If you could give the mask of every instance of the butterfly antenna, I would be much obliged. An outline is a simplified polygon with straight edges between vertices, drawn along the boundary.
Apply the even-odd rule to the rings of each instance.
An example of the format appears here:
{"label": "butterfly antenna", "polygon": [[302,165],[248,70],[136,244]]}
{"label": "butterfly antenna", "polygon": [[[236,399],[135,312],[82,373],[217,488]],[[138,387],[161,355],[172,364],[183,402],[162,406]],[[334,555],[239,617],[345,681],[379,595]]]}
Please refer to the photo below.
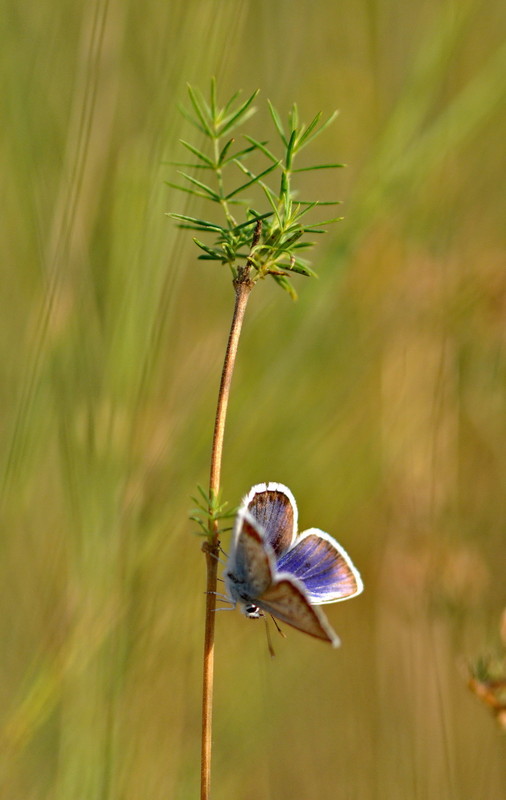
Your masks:
{"label": "butterfly antenna", "polygon": [[278,623],[276,619],[273,615],[270,615],[273,622],[276,628],[276,629],[281,636],[286,639],[286,635],[281,628]]}
{"label": "butterfly antenna", "polygon": [[265,622],[266,623],[265,627],[267,642],[268,650],[271,657],[272,658],[276,656],[274,649],[270,633],[269,626],[267,619],[268,618],[264,616]]}

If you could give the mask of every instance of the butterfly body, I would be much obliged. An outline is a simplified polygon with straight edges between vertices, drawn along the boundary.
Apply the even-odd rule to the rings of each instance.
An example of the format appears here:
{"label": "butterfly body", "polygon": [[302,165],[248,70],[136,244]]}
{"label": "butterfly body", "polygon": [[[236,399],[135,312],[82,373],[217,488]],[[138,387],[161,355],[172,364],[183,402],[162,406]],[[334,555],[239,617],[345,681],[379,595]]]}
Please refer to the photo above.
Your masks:
{"label": "butterfly body", "polygon": [[359,573],[342,547],[328,534],[314,527],[297,536],[297,507],[291,491],[282,484],[270,482],[254,486],[243,500],[235,522],[231,551],[224,577],[229,598],[248,618],[257,618],[267,613],[300,630],[337,646],[341,643],[318,605],[336,602],[355,596],[362,591],[363,586]]}

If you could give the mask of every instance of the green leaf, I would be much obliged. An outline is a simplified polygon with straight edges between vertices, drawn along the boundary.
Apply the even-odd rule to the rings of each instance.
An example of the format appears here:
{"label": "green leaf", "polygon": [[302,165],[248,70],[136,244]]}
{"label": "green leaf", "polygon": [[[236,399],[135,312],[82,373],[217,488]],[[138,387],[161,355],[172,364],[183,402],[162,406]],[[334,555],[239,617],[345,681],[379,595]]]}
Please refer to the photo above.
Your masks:
{"label": "green leaf", "polygon": [[298,230],[290,236],[283,240],[283,249],[288,249],[303,236],[305,230]]}
{"label": "green leaf", "polygon": [[209,199],[209,195],[203,192],[199,192],[189,187],[181,186],[172,182],[168,181],[163,182],[168,186],[192,195],[198,197]]}
{"label": "green leaf", "polygon": [[318,278],[318,274],[311,269],[306,265],[296,260],[289,263],[291,264],[283,267],[288,271],[295,272],[295,273],[303,275],[307,277],[311,277]]}
{"label": "green leaf", "polygon": [[222,111],[222,114],[227,114],[227,113],[232,106],[236,99],[240,96],[241,92],[241,90],[237,90],[231,97],[224,107]]}
{"label": "green leaf", "polygon": [[332,164],[328,164],[316,165],[305,167],[293,169],[293,173],[305,172],[309,171],[327,169],[344,168],[346,165],[342,163],[336,163]]}
{"label": "green leaf", "polygon": [[208,246],[195,237],[193,237],[193,240],[197,246],[210,256],[212,256],[218,259],[221,259],[222,253],[214,248]]}
{"label": "green leaf", "polygon": [[[300,241],[295,244],[292,249],[295,251],[296,250],[308,249],[316,245],[316,242],[312,241],[306,241],[308,240],[304,241]],[[308,231],[306,228],[304,231],[305,236]]]}
{"label": "green leaf", "polygon": [[[313,140],[318,136],[335,120],[338,115],[338,111],[334,111],[332,115],[321,126],[310,135],[312,130],[314,126],[310,125],[304,134],[299,143],[299,149],[306,145]],[[318,117],[318,120],[321,115],[321,113]]]}
{"label": "green leaf", "polygon": [[315,207],[319,206],[319,201],[313,201],[305,204],[305,208],[301,208],[302,203],[298,203],[298,209],[297,218],[300,219]]}
{"label": "green leaf", "polygon": [[207,165],[211,167],[215,167],[214,166],[212,159],[207,156],[195,147],[189,143],[182,139],[179,139],[180,143],[201,160]]}
{"label": "green leaf", "polygon": [[255,176],[245,183],[238,187],[227,195],[226,195],[225,199],[228,200],[251,185],[258,182],[266,175],[273,171],[277,167],[279,162],[275,163],[277,164],[270,165],[267,169]]}
{"label": "green leaf", "polygon": [[299,127],[299,117],[297,104],[293,103],[292,107],[289,113],[289,122],[291,129],[296,131]]}
{"label": "green leaf", "polygon": [[225,157],[230,147],[236,139],[232,138],[226,142],[219,155],[218,160],[218,165],[222,165],[224,162]]}
{"label": "green leaf", "polygon": [[296,130],[292,130],[290,136],[287,146],[286,150],[285,165],[287,170],[290,170],[294,153],[294,149],[296,137]]}
{"label": "green leaf", "polygon": [[279,227],[282,225],[280,215],[279,216],[278,203],[277,198],[267,185],[263,181],[259,181],[259,183],[266,196],[268,201],[272,208],[277,220]]}
{"label": "green leaf", "polygon": [[274,274],[272,274],[272,277],[281,288],[283,289],[291,296],[292,300],[296,301],[298,297],[297,293],[293,285],[289,279],[285,276]]}
{"label": "green leaf", "polygon": [[212,200],[219,202],[221,198],[217,193],[205,184],[188,174],[182,171],[178,170],[178,173],[181,175],[191,183],[197,186],[207,193]]}
{"label": "green leaf", "polygon": [[266,142],[261,142],[250,136],[245,133],[244,138],[245,138],[254,145],[254,147],[264,153],[271,161],[275,162],[279,162],[279,159],[265,146]]}
{"label": "green leaf", "polygon": [[[187,84],[188,91],[190,99],[196,114],[206,134],[211,138],[215,138],[215,135],[210,126],[206,117],[206,110],[209,117],[209,110],[206,103],[200,95],[197,95],[197,93],[190,84]],[[201,102],[204,106],[204,109],[201,108]]]}
{"label": "green leaf", "polygon": [[308,201],[298,200],[298,205],[308,205],[312,207],[317,206],[341,205],[343,202],[342,200],[332,201]]}
{"label": "green leaf", "polygon": [[300,135],[298,141],[298,148],[300,149],[304,146],[304,142],[306,141],[308,137],[317,125],[322,116],[322,112],[318,112],[317,114],[309,124],[306,128],[300,131]]}
{"label": "green leaf", "polygon": [[216,120],[217,112],[217,97],[216,80],[215,76],[211,76],[210,95],[210,104],[211,116],[213,120]]}
{"label": "green leaf", "polygon": [[248,226],[251,226],[256,224],[258,220],[262,220],[271,216],[272,216],[272,212],[267,212],[261,215],[254,215],[253,219],[251,219],[233,228],[234,232],[242,229]]}
{"label": "green leaf", "polygon": [[254,177],[254,174],[246,165],[239,161],[238,162],[237,160],[236,165],[242,172],[250,177]]}
{"label": "green leaf", "polygon": [[268,104],[272,119],[280,137],[285,146],[287,145],[287,140],[285,136],[282,123],[280,118],[277,112],[272,103],[268,100]]}
{"label": "green leaf", "polygon": [[319,275],[313,270],[309,266],[306,262],[299,259],[294,259],[293,265],[291,265],[293,270],[294,266],[295,266],[302,270],[306,270],[306,274],[310,277],[315,277],[313,278],[319,279]]}
{"label": "green leaf", "polygon": [[243,122],[255,112],[255,109],[250,107],[253,101],[260,91],[257,89],[252,94],[240,107],[223,121],[219,127],[218,131],[220,136],[225,133],[241,121]]}
{"label": "green leaf", "polygon": [[174,213],[168,213],[167,215],[175,219],[191,223],[204,229],[211,231],[216,231],[225,232],[227,229],[214,223],[204,220],[190,216]]}
{"label": "green leaf", "polygon": [[182,116],[203,134],[208,135],[207,131],[181,104],[178,104],[178,109]]}
{"label": "green leaf", "polygon": [[206,165],[207,164],[192,163],[174,161],[170,162],[161,162],[163,163],[178,167],[183,167],[197,170],[202,169],[207,170],[214,169],[214,165],[210,166]]}
{"label": "green leaf", "polygon": [[253,145],[249,147],[230,155],[228,158],[223,161],[222,166],[223,166],[231,162],[236,162],[237,164],[242,163],[238,160],[244,156],[252,152],[256,149]]}
{"label": "green leaf", "polygon": [[[321,222],[319,221],[315,224],[314,228],[332,224],[336,222],[342,221],[345,218],[341,216],[342,217],[338,217],[322,221]],[[309,231],[312,229],[308,228],[306,229]]]}

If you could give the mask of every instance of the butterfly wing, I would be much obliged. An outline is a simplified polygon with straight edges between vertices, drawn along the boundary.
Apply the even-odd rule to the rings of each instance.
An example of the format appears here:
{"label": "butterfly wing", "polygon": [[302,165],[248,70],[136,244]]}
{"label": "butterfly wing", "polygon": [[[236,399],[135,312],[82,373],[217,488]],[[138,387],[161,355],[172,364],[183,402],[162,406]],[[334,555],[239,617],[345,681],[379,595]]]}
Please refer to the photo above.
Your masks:
{"label": "butterfly wing", "polygon": [[303,584],[299,581],[287,575],[280,575],[270,587],[256,600],[256,604],[265,612],[269,613],[283,622],[303,632],[315,637],[329,642],[335,647],[340,646],[340,639],[330,625],[323,612],[311,605]]}
{"label": "butterfly wing", "polygon": [[303,583],[310,602],[314,605],[337,602],[351,598],[361,593],[363,589],[361,577],[347,553],[330,535],[313,527],[301,534],[292,548],[281,556],[276,565],[277,570],[290,573]]}
{"label": "butterfly wing", "polygon": [[224,575],[227,590],[229,595],[234,602],[242,603],[255,601],[272,583],[274,570],[274,557],[270,547],[265,544],[263,533],[256,521],[246,509],[242,507],[237,516],[233,536],[231,552]]}
{"label": "butterfly wing", "polygon": [[268,542],[277,557],[289,549],[293,543],[297,532],[297,519],[298,515],[296,502],[291,491],[282,484],[271,482],[254,485],[248,494],[243,500],[242,508],[246,508],[264,532],[265,541]]}

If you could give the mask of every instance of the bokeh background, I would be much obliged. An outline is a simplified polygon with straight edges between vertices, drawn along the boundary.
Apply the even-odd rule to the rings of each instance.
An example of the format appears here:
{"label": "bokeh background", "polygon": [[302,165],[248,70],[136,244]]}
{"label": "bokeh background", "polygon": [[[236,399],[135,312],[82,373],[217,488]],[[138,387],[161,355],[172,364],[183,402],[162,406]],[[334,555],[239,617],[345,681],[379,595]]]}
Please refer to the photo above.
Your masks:
{"label": "bokeh background", "polygon": [[0,21],[1,107],[1,347],[0,796],[8,800],[184,800],[198,795],[201,661],[205,566],[188,513],[197,482],[206,484],[216,393],[234,296],[226,269],[196,261],[197,248],[163,213],[204,211],[163,183],[176,177],[168,161],[182,158],[178,138],[195,136],[179,112],[188,80],[206,90],[214,73],[222,100],[236,90],[262,89],[252,133],[275,138],[265,104],[269,97],[284,115],[296,100],[305,119],[340,108],[340,118],[313,147],[313,160],[345,161],[348,169],[307,178],[306,194],[343,200],[343,219],[313,252],[320,280],[299,279],[297,304],[271,282],[261,283],[251,297],[235,375],[225,447],[224,494],[234,506],[253,483],[272,479],[289,484],[298,500],[302,526],[318,525],[339,538],[363,574],[366,590],[359,599],[327,608],[344,644],[338,652],[293,631],[275,639],[276,659],[269,658],[263,627],[234,613],[218,615],[213,782],[214,798],[354,800],[496,800],[506,796],[506,741],[491,716],[466,687],[467,665],[500,649],[499,620],[505,603],[506,439],[506,275],[504,257],[505,182],[506,6],[499,0],[317,2],[278,0],[105,0],[5,1]]}

